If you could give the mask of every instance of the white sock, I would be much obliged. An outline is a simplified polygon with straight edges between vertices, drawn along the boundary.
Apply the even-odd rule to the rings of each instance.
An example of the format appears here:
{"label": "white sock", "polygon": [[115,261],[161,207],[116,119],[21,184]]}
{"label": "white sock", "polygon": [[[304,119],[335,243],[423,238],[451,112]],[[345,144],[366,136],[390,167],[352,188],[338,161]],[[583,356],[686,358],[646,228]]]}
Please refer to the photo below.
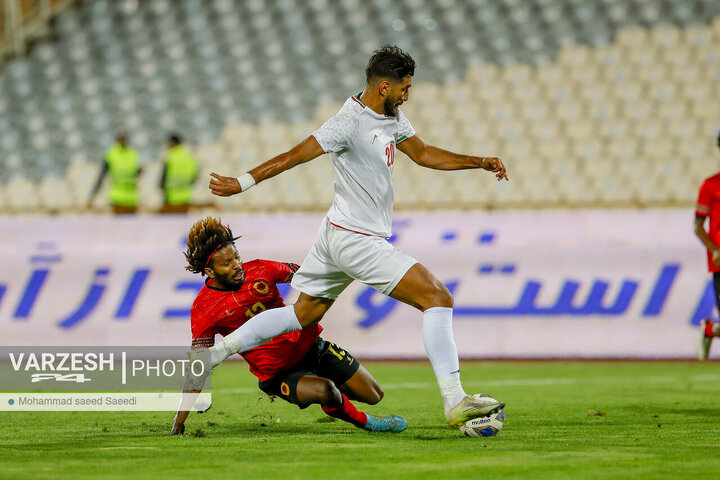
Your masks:
{"label": "white sock", "polygon": [[210,361],[213,368],[221,363],[232,354],[246,351],[261,345],[267,342],[276,336],[303,328],[296,317],[293,304],[280,308],[266,310],[254,316],[243,325],[220,340],[215,346],[210,348]]}
{"label": "white sock", "polygon": [[434,371],[443,397],[445,410],[452,408],[466,395],[461,385],[458,355],[452,332],[452,308],[440,307],[434,307],[424,311],[423,326],[423,336],[425,349]]}

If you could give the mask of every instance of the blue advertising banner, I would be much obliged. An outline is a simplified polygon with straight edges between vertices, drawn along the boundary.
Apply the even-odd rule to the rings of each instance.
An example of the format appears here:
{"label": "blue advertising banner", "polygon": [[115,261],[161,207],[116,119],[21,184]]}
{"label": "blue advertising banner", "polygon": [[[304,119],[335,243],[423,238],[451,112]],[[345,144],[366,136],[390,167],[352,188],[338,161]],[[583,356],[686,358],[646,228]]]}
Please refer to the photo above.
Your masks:
{"label": "blue advertising banner", "polygon": [[[462,358],[630,357],[647,358],[692,358],[701,318],[717,315],[704,249],[692,232],[692,212],[683,210],[576,210],[563,211],[432,212],[396,214],[391,242],[426,265],[455,295],[454,330],[459,352]],[[3,345],[160,345],[177,346],[190,344],[189,308],[204,279],[185,270],[184,250],[187,232],[198,216],[72,216],[68,217],[14,216],[0,218],[0,333]],[[324,335],[362,358],[424,358],[421,313],[355,281],[340,297],[323,321]],[[226,214],[221,217],[240,236],[236,247],[245,261],[256,258],[301,263],[315,239],[323,214],[261,215]],[[280,290],[290,303],[297,295],[287,284]]]}

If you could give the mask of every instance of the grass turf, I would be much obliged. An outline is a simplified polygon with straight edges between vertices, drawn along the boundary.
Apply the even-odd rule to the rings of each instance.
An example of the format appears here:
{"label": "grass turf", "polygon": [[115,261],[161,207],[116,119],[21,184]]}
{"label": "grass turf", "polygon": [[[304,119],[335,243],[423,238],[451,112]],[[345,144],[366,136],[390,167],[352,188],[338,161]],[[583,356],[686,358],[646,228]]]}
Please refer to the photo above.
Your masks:
{"label": "grass turf", "polygon": [[403,415],[410,427],[402,434],[372,434],[338,421],[330,422],[317,405],[302,411],[280,400],[273,402],[260,392],[243,362],[222,365],[213,376],[213,408],[205,415],[190,414],[184,437],[169,437],[172,412],[130,413],[106,412],[0,412],[0,479],[104,478],[156,479],[174,477],[292,479],[372,479],[583,478],[718,478],[720,474],[720,406],[718,402],[720,364],[711,362],[463,362],[463,383],[468,393],[488,393],[507,402],[505,427],[495,438],[469,439],[444,424],[440,398],[429,363],[364,363],[385,389],[385,399],[376,406],[357,405],[369,413]]}

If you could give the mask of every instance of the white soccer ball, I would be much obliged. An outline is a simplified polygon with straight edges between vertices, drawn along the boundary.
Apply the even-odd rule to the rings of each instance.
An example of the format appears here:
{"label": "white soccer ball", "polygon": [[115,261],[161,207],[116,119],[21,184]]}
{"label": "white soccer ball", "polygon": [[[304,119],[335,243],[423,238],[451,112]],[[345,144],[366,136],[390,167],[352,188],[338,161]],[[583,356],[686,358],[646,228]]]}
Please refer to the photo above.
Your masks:
{"label": "white soccer ball", "polygon": [[499,410],[499,411],[487,417],[479,417],[468,421],[459,429],[468,437],[488,437],[497,434],[502,429],[504,422],[504,414],[503,410]]}

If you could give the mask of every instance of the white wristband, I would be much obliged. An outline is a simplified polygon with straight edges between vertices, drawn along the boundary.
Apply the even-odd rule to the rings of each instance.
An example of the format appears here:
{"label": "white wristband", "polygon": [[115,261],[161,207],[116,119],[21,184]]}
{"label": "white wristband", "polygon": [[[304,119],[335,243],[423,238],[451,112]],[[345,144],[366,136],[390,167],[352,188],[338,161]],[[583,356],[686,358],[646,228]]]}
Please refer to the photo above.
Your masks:
{"label": "white wristband", "polygon": [[245,173],[245,174],[237,178],[237,179],[242,190],[243,193],[256,184],[256,182],[252,175],[249,173]]}

